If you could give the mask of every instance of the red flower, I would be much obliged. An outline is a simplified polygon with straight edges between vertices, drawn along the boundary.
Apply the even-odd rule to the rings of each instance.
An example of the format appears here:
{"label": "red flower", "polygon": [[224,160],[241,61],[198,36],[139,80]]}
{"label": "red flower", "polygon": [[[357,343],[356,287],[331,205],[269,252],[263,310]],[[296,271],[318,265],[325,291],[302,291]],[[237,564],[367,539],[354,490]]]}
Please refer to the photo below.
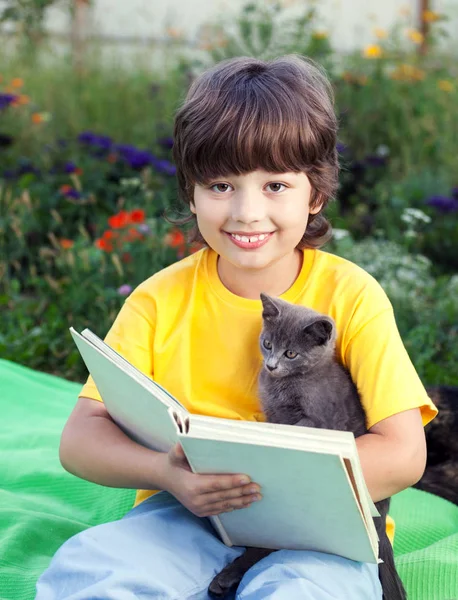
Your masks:
{"label": "red flower", "polygon": [[130,221],[133,223],[143,223],[145,220],[145,211],[141,209],[135,209],[131,211],[130,216]]}
{"label": "red flower", "polygon": [[59,192],[62,194],[66,194],[70,192],[72,190],[72,186],[65,184],[66,185],[62,185],[59,189]]}
{"label": "red flower", "polygon": [[98,238],[100,239],[95,240],[95,244],[98,248],[107,252],[109,252],[113,251],[113,246],[110,242],[103,238]]}
{"label": "red flower", "polygon": [[121,261],[125,263],[131,263],[133,259],[131,254],[127,252],[126,252],[121,255]]}
{"label": "red flower", "polygon": [[183,232],[177,229],[174,229],[165,236],[164,239],[165,244],[173,248],[179,248],[185,246],[185,238]]}
{"label": "red flower", "polygon": [[74,246],[74,242],[72,240],[64,238],[63,238],[59,240],[60,244],[63,249],[69,249],[73,247]]}
{"label": "red flower", "polygon": [[117,238],[119,234],[118,233],[111,230],[106,230],[103,234],[102,236],[104,240],[108,241],[109,240]]}
{"label": "red flower", "polygon": [[127,235],[127,241],[131,242],[140,239],[142,239],[143,236],[139,233],[137,229],[133,228],[129,228]]}
{"label": "red flower", "polygon": [[119,213],[113,216],[108,219],[108,224],[114,229],[118,229],[124,227],[130,223],[130,214],[126,211],[120,211]]}

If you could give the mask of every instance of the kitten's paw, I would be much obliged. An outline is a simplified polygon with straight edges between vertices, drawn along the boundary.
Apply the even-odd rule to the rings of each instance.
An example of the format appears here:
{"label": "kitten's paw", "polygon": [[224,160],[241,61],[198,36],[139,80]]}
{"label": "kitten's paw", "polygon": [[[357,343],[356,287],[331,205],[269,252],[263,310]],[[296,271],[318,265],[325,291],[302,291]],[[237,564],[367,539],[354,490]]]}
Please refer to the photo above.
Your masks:
{"label": "kitten's paw", "polygon": [[235,575],[231,575],[221,572],[213,579],[209,586],[208,591],[210,597],[215,598],[224,598],[233,590],[235,590],[240,582],[240,578]]}

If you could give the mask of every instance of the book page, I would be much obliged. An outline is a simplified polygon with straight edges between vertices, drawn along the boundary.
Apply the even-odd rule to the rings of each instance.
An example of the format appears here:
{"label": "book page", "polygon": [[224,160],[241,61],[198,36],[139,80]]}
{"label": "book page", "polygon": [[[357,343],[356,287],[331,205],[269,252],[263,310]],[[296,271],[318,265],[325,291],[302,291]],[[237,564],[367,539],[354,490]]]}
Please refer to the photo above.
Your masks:
{"label": "book page", "polygon": [[[80,334],[100,351],[110,358],[124,370],[140,381],[142,381],[148,386],[154,385],[155,391],[155,395],[163,402],[169,406],[180,408],[186,412],[186,409],[175,397],[159,384],[138,369],[91,331],[87,328]],[[75,331],[71,327],[70,331]]]}

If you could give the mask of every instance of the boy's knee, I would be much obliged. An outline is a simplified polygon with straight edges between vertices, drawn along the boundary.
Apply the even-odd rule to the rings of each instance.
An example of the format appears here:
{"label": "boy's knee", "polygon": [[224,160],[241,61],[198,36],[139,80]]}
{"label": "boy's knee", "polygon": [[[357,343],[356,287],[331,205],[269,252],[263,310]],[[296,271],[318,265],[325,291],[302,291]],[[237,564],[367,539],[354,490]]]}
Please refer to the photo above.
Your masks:
{"label": "boy's knee", "polygon": [[377,565],[371,565],[352,561],[334,555],[330,555],[312,551],[308,552],[283,550],[274,553],[263,559],[248,571],[240,584],[236,600],[259,600],[263,599],[280,600],[287,600],[300,597],[312,600],[365,600],[382,600],[382,594]]}

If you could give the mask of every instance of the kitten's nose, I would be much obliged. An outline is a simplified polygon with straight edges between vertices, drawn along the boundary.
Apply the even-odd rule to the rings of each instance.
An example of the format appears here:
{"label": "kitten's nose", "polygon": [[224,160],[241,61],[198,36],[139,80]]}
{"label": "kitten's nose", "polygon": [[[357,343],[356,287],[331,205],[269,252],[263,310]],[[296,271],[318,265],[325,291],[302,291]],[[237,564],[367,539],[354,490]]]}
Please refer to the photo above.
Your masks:
{"label": "kitten's nose", "polygon": [[266,364],[266,367],[270,372],[276,369],[276,366],[274,365]]}

